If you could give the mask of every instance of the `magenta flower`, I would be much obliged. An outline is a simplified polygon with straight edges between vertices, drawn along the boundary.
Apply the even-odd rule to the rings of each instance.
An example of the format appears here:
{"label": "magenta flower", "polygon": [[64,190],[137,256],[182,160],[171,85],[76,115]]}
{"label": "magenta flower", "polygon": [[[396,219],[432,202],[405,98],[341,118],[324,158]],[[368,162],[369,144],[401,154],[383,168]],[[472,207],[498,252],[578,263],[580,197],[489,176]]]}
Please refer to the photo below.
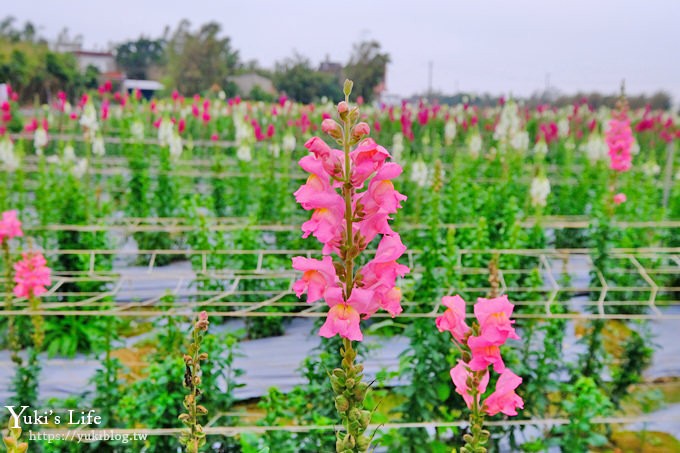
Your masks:
{"label": "magenta flower", "polygon": [[509,416],[517,416],[517,408],[524,408],[524,401],[515,393],[515,389],[522,383],[522,379],[507,368],[500,376],[496,384],[496,389],[484,402],[485,411],[490,415],[494,415],[500,412]]}
{"label": "magenta flower", "polygon": [[2,220],[0,220],[0,244],[7,240],[11,239],[15,237],[19,237],[23,236],[23,232],[21,228],[22,224],[18,219],[16,210],[10,210],[2,213]]}
{"label": "magenta flower", "polygon": [[466,337],[470,331],[470,327],[466,324],[465,319],[466,314],[465,301],[458,295],[455,296],[445,296],[442,298],[442,302],[447,308],[443,315],[436,318],[436,325],[440,332],[449,331],[456,340],[464,344]]}
{"label": "magenta flower", "polygon": [[52,269],[46,266],[46,260],[39,251],[34,253],[22,253],[23,259],[14,265],[15,275],[14,279],[16,284],[14,290],[14,294],[18,297],[22,297],[29,298],[39,296],[47,291],[45,287],[51,284],[50,274]]}
{"label": "magenta flower", "polygon": [[615,205],[619,205],[627,201],[627,198],[625,194],[623,193],[619,193],[615,195],[614,194],[613,201]]}

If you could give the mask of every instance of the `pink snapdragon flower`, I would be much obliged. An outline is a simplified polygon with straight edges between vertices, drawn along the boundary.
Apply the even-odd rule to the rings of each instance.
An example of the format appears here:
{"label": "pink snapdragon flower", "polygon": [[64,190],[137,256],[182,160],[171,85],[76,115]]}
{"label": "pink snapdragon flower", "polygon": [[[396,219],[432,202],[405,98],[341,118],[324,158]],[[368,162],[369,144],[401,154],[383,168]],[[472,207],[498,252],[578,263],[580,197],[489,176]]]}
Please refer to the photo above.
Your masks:
{"label": "pink snapdragon flower", "polygon": [[46,260],[40,252],[34,253],[22,253],[22,260],[18,262],[14,265],[15,275],[14,279],[16,284],[14,290],[14,294],[18,297],[22,297],[29,298],[39,296],[47,291],[45,287],[51,284],[50,274],[52,269],[46,266]]}
{"label": "pink snapdragon flower", "polygon": [[624,109],[624,110],[614,116],[609,123],[609,127],[605,133],[605,139],[609,148],[610,166],[611,169],[618,172],[625,172],[631,169],[632,163],[631,147],[634,141],[630,125],[630,121]]}
{"label": "pink snapdragon flower", "polygon": [[517,416],[517,408],[523,409],[524,405],[523,399],[514,392],[522,382],[522,378],[518,376],[507,368],[500,376],[496,384],[496,389],[484,402],[485,411],[490,415],[494,415],[500,412],[509,416]]}
{"label": "pink snapdragon flower", "polygon": [[[468,367],[464,362],[459,360],[457,365],[450,370],[450,374],[455,387],[455,392],[462,396],[469,410],[472,408],[473,398],[471,393],[471,389],[468,385],[468,380],[472,378],[472,374]],[[481,396],[486,392],[490,376],[488,372],[485,372],[477,388],[477,404],[479,405]]]}
{"label": "pink snapdragon flower", "polygon": [[335,269],[332,260],[330,256],[326,256],[321,260],[299,257],[293,257],[293,268],[303,272],[302,278],[296,281],[292,287],[298,297],[307,291],[307,302],[311,303],[322,299],[326,290],[337,284],[337,278]]}
{"label": "pink snapdragon flower", "polygon": [[[436,325],[440,332],[449,331],[461,350],[463,359],[449,371],[457,393],[462,396],[468,408],[473,411],[472,420],[478,420],[471,431],[474,436],[482,430],[483,414],[494,415],[500,412],[509,416],[517,415],[517,408],[524,408],[523,399],[514,392],[523,380],[507,368],[504,363],[500,348],[508,339],[519,339],[513,325],[514,321],[510,320],[514,307],[505,296],[488,299],[480,297],[474,307],[475,321],[469,327],[465,320],[465,302],[460,296],[448,297],[443,298],[442,302],[447,308],[444,314],[436,318]],[[483,400],[490,377],[489,367],[500,374],[494,392]]]}
{"label": "pink snapdragon flower", "polygon": [[463,343],[470,332],[470,328],[465,321],[466,312],[465,305],[465,301],[458,295],[452,296],[446,296],[442,298],[442,304],[446,306],[447,308],[443,315],[436,318],[436,325],[440,332],[449,331],[456,340]]}
{"label": "pink snapdragon flower", "polygon": [[[407,249],[399,236],[387,223],[406,198],[395,190],[392,180],[402,173],[401,166],[386,161],[391,155],[371,138],[364,138],[351,152],[348,148],[370,132],[369,124],[361,122],[351,127],[354,121],[346,115],[350,108],[345,101],[337,106],[344,126],[353,128],[348,143],[343,143],[346,152],[332,148],[318,136],[310,139],[303,145],[311,152],[298,163],[309,175],[307,181],[293,194],[304,210],[312,211],[311,219],[302,224],[303,237],[314,236],[322,243],[324,258],[320,261],[299,257],[293,258],[293,267],[304,272],[302,278],[295,282],[293,289],[300,298],[306,291],[308,302],[323,299],[330,308],[326,320],[319,333],[324,338],[339,335],[350,340],[359,341],[363,339],[360,327],[361,318],[367,319],[382,308],[394,317],[402,312],[401,301],[402,294],[395,281],[410,271],[408,267],[397,262]],[[382,235],[374,257],[357,272],[354,267],[354,260],[378,235]],[[342,126],[332,118],[325,117],[320,128],[340,143],[344,140]],[[337,254],[341,261],[332,262],[331,253]],[[358,192],[367,182],[368,186],[364,192]]]}
{"label": "pink snapdragon flower", "polygon": [[515,322],[510,320],[514,307],[508,300],[506,295],[492,299],[478,298],[478,302],[474,307],[474,313],[480,325],[481,331],[481,336],[488,342],[498,345],[503,345],[508,338],[519,339],[512,325]]}
{"label": "pink snapdragon flower", "polygon": [[623,193],[619,193],[615,195],[614,194],[613,201],[615,205],[619,205],[627,201],[627,198],[625,194]]}
{"label": "pink snapdragon flower", "polygon": [[10,210],[2,213],[2,218],[0,221],[0,244],[6,241],[15,237],[19,237],[23,236],[22,226],[21,222],[17,217],[17,210]]}

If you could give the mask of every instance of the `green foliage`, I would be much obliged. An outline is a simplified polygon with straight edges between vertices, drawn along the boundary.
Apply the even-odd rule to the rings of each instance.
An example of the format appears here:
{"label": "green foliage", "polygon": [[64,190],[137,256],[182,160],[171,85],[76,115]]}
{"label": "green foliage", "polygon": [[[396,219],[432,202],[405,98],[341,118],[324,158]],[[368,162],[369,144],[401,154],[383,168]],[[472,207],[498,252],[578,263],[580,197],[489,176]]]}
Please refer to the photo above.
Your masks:
{"label": "green foliage", "polygon": [[149,76],[149,69],[153,66],[163,63],[164,55],[164,42],[160,39],[152,39],[142,36],[136,40],[124,42],[116,47],[115,54],[116,61],[120,68],[125,72],[127,77],[131,79],[147,79]]}
{"label": "green foliage", "polygon": [[607,439],[602,425],[596,425],[591,422],[593,418],[608,415],[611,408],[611,403],[604,392],[597,385],[593,379],[586,377],[581,377],[573,384],[565,385],[563,391],[564,398],[560,404],[564,413],[569,414],[569,423],[555,427],[554,432],[561,437],[561,445],[568,446],[570,452],[589,452],[592,447],[601,447],[607,444]]}
{"label": "green foliage", "polygon": [[379,92],[378,91],[379,85],[385,81],[386,66],[390,61],[389,54],[381,52],[381,47],[378,41],[364,41],[354,45],[353,52],[349,62],[345,68],[346,77],[354,81],[355,87],[355,94],[364,98],[367,102],[373,100]]}
{"label": "green foliage", "polygon": [[210,88],[214,85],[221,86],[226,84],[228,76],[232,74],[239,62],[238,52],[232,48],[230,38],[221,36],[221,25],[215,21],[204,24],[195,32],[190,31],[190,21],[182,20],[168,39],[166,48],[167,70],[173,86],[184,93],[199,93]]}
{"label": "green foliage", "polygon": [[287,59],[282,62],[277,63],[275,72],[273,76],[273,81],[278,90],[286,93],[286,95],[296,101],[307,104],[326,96],[329,99],[337,99],[342,95],[335,75],[320,72],[313,69],[310,60],[296,53],[292,58]]}

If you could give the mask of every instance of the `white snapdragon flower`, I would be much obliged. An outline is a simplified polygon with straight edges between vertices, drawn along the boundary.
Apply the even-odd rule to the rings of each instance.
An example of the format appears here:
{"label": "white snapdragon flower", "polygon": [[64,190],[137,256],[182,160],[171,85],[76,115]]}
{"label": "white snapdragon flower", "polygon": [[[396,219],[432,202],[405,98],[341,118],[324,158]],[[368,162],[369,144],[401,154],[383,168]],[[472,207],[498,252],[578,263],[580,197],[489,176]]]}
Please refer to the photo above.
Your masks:
{"label": "white snapdragon flower", "polygon": [[655,162],[651,161],[649,161],[642,165],[642,171],[645,175],[650,177],[652,176],[656,176],[660,174],[661,170],[660,166]]}
{"label": "white snapdragon flower", "polygon": [[570,131],[570,126],[569,122],[567,118],[562,118],[557,122],[558,136],[561,138],[565,138],[569,135]]}
{"label": "white snapdragon flower", "polygon": [[289,132],[283,138],[282,143],[282,147],[284,151],[290,152],[294,151],[297,145],[296,139],[294,135],[293,134]]}
{"label": "white snapdragon flower", "polygon": [[96,110],[94,106],[90,101],[84,107],[83,112],[79,121],[80,125],[88,130],[88,133],[92,134],[99,129],[99,126],[97,118],[97,114]]}
{"label": "white snapdragon flower", "polygon": [[608,156],[608,147],[603,137],[602,136],[593,134],[585,145],[584,149],[589,160],[592,164],[600,160],[606,160]]}
{"label": "white snapdragon flower", "polygon": [[14,145],[12,141],[7,137],[3,138],[5,139],[0,140],[0,160],[7,171],[12,172],[16,170],[19,166],[20,162],[19,158],[14,152]]}
{"label": "white snapdragon flower", "polygon": [[[63,152],[63,161],[67,163],[75,161],[76,159],[75,151],[73,146],[69,144],[68,144],[64,147]],[[57,161],[58,163],[58,159],[57,157]]]}
{"label": "white snapdragon flower", "polygon": [[392,159],[395,161],[399,161],[404,150],[404,135],[400,132],[396,132],[392,138]]}
{"label": "white snapdragon flower", "polygon": [[529,135],[527,131],[520,131],[513,135],[510,141],[510,146],[516,150],[521,151],[527,151],[529,147]]}
{"label": "white snapdragon flower", "polygon": [[544,176],[540,176],[533,178],[530,189],[530,194],[531,202],[532,206],[537,207],[545,207],[547,203],[547,198],[551,191],[550,183],[548,179]]}
{"label": "white snapdragon flower", "polygon": [[547,143],[543,140],[539,140],[535,145],[533,149],[533,151],[536,155],[540,155],[545,156],[548,152],[548,147]]}
{"label": "white snapdragon flower", "polygon": [[416,160],[412,165],[411,178],[410,176],[411,181],[416,183],[420,187],[425,187],[428,183],[428,170],[425,162],[421,160]]}
{"label": "white snapdragon flower", "polygon": [[470,137],[469,141],[468,146],[469,151],[472,157],[476,159],[479,157],[482,150],[483,144],[482,138],[479,134],[475,134]]}
{"label": "white snapdragon flower", "polygon": [[158,139],[161,146],[169,145],[170,141],[173,139],[174,133],[174,127],[171,121],[164,119],[162,119],[159,125],[158,130]]}
{"label": "white snapdragon flower", "polygon": [[252,154],[250,146],[246,143],[242,143],[237,150],[237,154],[236,155],[238,160],[246,162],[250,162],[252,159]]}
{"label": "white snapdragon flower", "polygon": [[103,156],[105,153],[105,145],[102,135],[97,135],[99,136],[95,137],[92,143],[92,153],[97,156]]}
{"label": "white snapdragon flower", "polygon": [[41,152],[48,142],[48,136],[46,131],[41,127],[40,127],[35,130],[34,135],[34,145],[35,149]]}
{"label": "white snapdragon flower", "polygon": [[454,139],[455,139],[457,133],[457,129],[455,121],[451,120],[450,120],[446,123],[444,131],[445,144],[448,146],[452,144]]}
{"label": "white snapdragon flower", "polygon": [[169,149],[169,153],[172,159],[177,159],[181,156],[183,149],[183,142],[181,137],[179,134],[172,132],[170,135],[168,142]]}
{"label": "white snapdragon flower", "polygon": [[137,140],[140,140],[144,138],[144,124],[140,121],[136,121],[131,125],[131,129],[130,129],[132,137]]}
{"label": "white snapdragon flower", "polygon": [[71,169],[72,174],[77,178],[82,178],[85,174],[87,171],[88,166],[88,162],[87,159],[83,158],[82,159],[78,159],[75,164]]}
{"label": "white snapdragon flower", "polygon": [[631,146],[630,151],[632,155],[638,155],[640,151],[640,147],[639,144],[635,138],[634,138],[632,143]]}

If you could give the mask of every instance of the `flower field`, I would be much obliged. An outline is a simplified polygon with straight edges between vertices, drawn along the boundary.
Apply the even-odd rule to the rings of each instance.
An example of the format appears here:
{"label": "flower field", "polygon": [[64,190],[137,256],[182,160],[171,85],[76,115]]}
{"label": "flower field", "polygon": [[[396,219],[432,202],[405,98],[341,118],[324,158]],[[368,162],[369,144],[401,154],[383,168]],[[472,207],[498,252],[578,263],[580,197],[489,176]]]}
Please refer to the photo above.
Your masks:
{"label": "flower field", "polygon": [[[8,405],[96,411],[102,419],[87,428],[116,433],[118,438],[78,444],[56,437],[49,444],[30,442],[27,431],[59,434],[72,427],[29,419],[4,442],[28,442],[28,451],[176,451],[273,452],[365,451],[369,443],[379,451],[446,452],[467,442],[462,451],[676,451],[678,440],[645,424],[680,423],[679,415],[663,415],[666,405],[677,409],[680,369],[663,351],[678,351],[672,337],[660,335],[660,326],[680,326],[680,155],[680,119],[675,112],[629,108],[623,95],[615,108],[591,109],[586,98],[570,107],[528,106],[506,99],[494,107],[428,104],[362,105],[349,97],[305,106],[283,97],[273,104],[225,97],[223,92],[186,98],[178,93],[148,101],[136,93],[120,94],[106,85],[71,102],[62,94],[54,104],[22,108],[14,101],[2,103],[0,123],[0,194],[3,300],[0,322],[1,400]],[[131,450],[124,435],[148,434]],[[247,359],[252,351],[261,351],[259,362]]]}

